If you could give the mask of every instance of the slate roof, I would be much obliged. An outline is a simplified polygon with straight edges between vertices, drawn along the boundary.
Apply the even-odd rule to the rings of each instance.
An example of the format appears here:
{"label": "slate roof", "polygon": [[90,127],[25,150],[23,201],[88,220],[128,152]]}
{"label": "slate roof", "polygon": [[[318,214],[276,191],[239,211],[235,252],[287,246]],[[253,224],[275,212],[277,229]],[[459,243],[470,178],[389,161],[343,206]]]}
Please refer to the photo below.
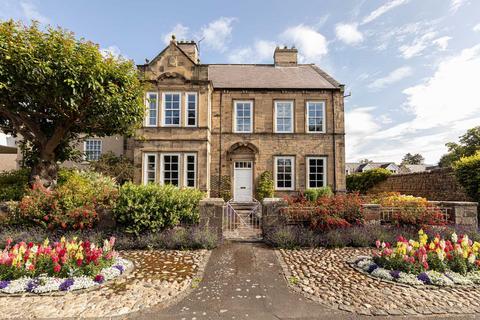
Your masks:
{"label": "slate roof", "polygon": [[295,66],[276,66],[272,64],[208,64],[208,77],[215,88],[246,89],[253,89],[257,88],[264,89],[338,89],[341,85],[324,71],[312,64],[299,64]]}

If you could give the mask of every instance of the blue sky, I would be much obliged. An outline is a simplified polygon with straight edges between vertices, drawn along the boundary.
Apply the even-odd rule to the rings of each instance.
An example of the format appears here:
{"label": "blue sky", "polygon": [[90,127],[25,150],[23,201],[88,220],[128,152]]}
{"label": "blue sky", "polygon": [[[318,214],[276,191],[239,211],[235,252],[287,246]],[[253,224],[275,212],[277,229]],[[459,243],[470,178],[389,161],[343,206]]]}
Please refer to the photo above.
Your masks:
{"label": "blue sky", "polygon": [[200,40],[201,61],[205,63],[271,63],[275,45],[295,45],[299,50],[301,62],[318,64],[346,86],[347,93],[352,92],[345,102],[347,137],[347,160],[352,161],[367,158],[377,161],[399,161],[406,152],[423,153],[428,163],[435,163],[446,150],[444,143],[454,141],[469,128],[480,124],[480,100],[477,95],[480,82],[480,0],[448,0],[296,1],[287,6],[277,1],[106,1],[0,0],[0,19],[20,19],[27,22],[31,19],[64,27],[83,37],[98,43],[102,48],[127,57],[141,64],[146,57],[150,59],[163,49],[170,35],[174,32],[178,39]]}

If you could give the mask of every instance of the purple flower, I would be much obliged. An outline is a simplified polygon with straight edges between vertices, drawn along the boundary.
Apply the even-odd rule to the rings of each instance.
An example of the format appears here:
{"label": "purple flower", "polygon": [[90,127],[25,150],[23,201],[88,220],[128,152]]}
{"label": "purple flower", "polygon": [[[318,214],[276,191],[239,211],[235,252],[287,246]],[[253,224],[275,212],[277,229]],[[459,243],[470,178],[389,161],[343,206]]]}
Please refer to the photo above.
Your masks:
{"label": "purple flower", "polygon": [[68,291],[73,284],[74,284],[74,280],[72,279],[68,279],[66,280],[62,283],[60,284],[59,289],[61,291]]}
{"label": "purple flower", "polygon": [[114,265],[113,268],[115,268],[120,271],[120,274],[123,274],[124,270],[125,270],[123,266],[121,265]]}
{"label": "purple flower", "polygon": [[396,270],[392,270],[391,272],[390,270],[390,275],[395,279],[399,279],[400,277],[400,271]]}
{"label": "purple flower", "polygon": [[421,281],[425,284],[432,284],[430,279],[428,275],[424,272],[420,273],[417,277],[417,279]]}
{"label": "purple flower", "polygon": [[95,276],[94,281],[99,284],[103,283],[104,281],[105,280],[103,275],[99,274]]}
{"label": "purple flower", "polygon": [[10,284],[10,280],[3,280],[5,281],[0,281],[0,289],[4,289],[5,288]]}
{"label": "purple flower", "polygon": [[37,279],[32,279],[32,280],[28,282],[26,289],[27,292],[32,292],[40,285],[40,281]]}
{"label": "purple flower", "polygon": [[378,268],[378,265],[374,263],[370,265],[367,271],[369,273],[371,273]]}

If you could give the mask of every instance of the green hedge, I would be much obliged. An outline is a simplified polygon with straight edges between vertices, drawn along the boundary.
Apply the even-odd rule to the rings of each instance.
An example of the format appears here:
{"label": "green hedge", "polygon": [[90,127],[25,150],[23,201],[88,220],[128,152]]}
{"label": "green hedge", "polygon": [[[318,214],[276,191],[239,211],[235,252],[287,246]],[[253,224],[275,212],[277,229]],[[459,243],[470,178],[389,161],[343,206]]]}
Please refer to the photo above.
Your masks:
{"label": "green hedge", "polygon": [[454,163],[453,167],[457,178],[460,183],[465,189],[469,195],[473,199],[478,202],[480,202],[480,150],[474,155],[470,156],[461,158],[460,160]]}
{"label": "green hedge", "polygon": [[116,221],[120,227],[124,229],[127,233],[131,233],[137,235],[144,232],[156,232],[163,229],[176,226],[181,223],[190,224],[198,222],[199,218],[198,203],[204,197],[204,193],[196,189],[180,189],[171,185],[166,185],[162,186],[155,184],[141,185],[137,185],[128,182],[120,188],[119,196],[113,211]]}
{"label": "green hedge", "polygon": [[28,187],[29,173],[29,169],[22,169],[18,170],[15,170],[0,172],[0,201],[17,201],[21,199],[25,193]]}
{"label": "green hedge", "polygon": [[324,186],[326,187],[316,188],[306,189],[304,193],[305,197],[310,201],[315,201],[320,197],[329,197],[333,196],[333,192],[329,186]]}
{"label": "green hedge", "polygon": [[380,182],[386,180],[392,173],[386,169],[380,168],[368,170],[364,172],[352,174],[347,176],[346,181],[347,191],[357,191],[361,193],[365,193],[371,188]]}

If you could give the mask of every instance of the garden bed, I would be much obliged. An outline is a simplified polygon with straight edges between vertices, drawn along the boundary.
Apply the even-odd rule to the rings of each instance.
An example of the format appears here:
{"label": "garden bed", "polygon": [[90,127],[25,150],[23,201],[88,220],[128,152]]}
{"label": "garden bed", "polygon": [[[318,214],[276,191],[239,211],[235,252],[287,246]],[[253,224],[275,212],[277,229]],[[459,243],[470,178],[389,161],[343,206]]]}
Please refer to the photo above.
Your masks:
{"label": "garden bed", "polygon": [[53,295],[61,295],[71,291],[86,289],[92,289],[107,284],[111,280],[116,279],[131,272],[134,267],[132,262],[123,258],[117,257],[112,266],[102,269],[99,274],[94,277],[81,276],[68,278],[60,278],[47,276],[45,275],[33,278],[31,277],[23,277],[19,279],[11,280],[6,280],[0,281],[0,295],[9,296],[22,295],[20,296],[44,294]]}

